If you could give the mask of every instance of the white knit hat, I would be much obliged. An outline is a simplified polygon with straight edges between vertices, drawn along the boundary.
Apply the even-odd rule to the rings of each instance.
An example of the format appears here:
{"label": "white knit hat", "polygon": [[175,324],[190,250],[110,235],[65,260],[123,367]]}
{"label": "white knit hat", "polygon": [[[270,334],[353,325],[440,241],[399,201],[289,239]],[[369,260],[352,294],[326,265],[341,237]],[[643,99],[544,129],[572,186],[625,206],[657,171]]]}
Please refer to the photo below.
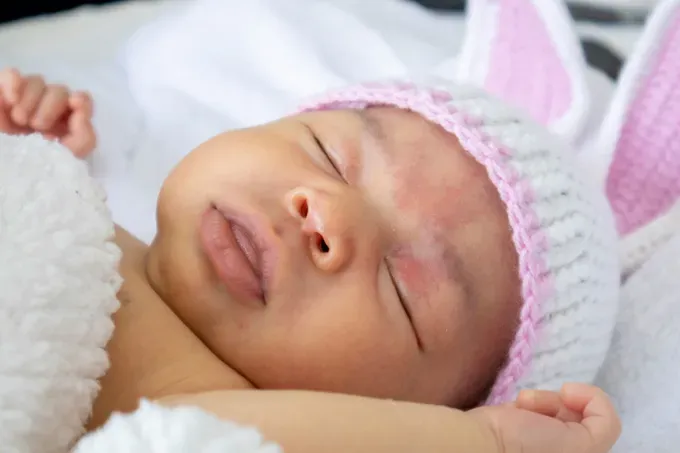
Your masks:
{"label": "white knit hat", "polygon": [[[472,2],[468,14],[468,40],[457,63],[459,79],[482,80],[483,89],[434,77],[413,78],[362,84],[334,90],[304,104],[301,111],[348,109],[363,109],[373,106],[391,106],[415,112],[455,135],[463,148],[485,167],[507,209],[514,244],[518,254],[523,303],[519,314],[517,331],[504,366],[500,372],[486,402],[494,404],[512,400],[522,388],[556,389],[568,381],[592,382],[605,358],[616,319],[620,274],[615,223],[603,190],[593,182],[590,173],[580,166],[569,143],[582,129],[587,109],[581,55],[576,38],[555,40],[547,31],[569,31],[567,14],[560,2],[499,0]],[[493,45],[500,37],[506,49],[492,62]],[[557,41],[568,48],[546,52],[544,48]],[[507,53],[514,54],[515,59],[499,62]],[[531,55],[522,54],[533,47],[542,46]],[[495,27],[484,27],[483,23],[495,19]],[[515,66],[519,60],[535,67]],[[510,103],[519,104],[524,111],[509,107]],[[526,81],[527,70],[531,70],[532,78]],[[554,22],[548,28],[542,21]],[[535,32],[527,33],[526,26]]]}
{"label": "white knit hat", "polygon": [[303,106],[303,111],[335,109],[362,109],[372,106],[392,106],[416,112],[456,136],[464,149],[486,168],[506,207],[518,256],[523,300],[516,337],[510,349],[506,365],[499,375],[489,397],[490,404],[512,399],[519,388],[557,388],[566,381],[592,381],[605,356],[616,316],[619,274],[614,223],[603,195],[588,185],[566,148],[543,128],[476,88],[455,85],[442,81],[430,80],[424,83],[405,81],[373,83],[339,89]]}

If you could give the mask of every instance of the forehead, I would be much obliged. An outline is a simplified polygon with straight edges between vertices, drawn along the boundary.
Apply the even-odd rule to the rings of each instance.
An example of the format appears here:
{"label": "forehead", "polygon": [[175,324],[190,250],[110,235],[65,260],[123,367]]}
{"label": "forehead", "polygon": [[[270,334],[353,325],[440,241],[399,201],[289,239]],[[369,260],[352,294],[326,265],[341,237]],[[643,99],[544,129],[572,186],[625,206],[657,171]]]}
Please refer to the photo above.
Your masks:
{"label": "forehead", "polygon": [[497,195],[484,167],[462,148],[457,138],[440,127],[415,113],[393,108],[375,107],[358,112],[366,137],[366,157],[376,168],[370,173],[373,178],[382,167],[395,203],[399,209],[421,214],[425,225],[445,227],[449,228],[454,224],[459,225],[469,219],[485,214],[485,209],[477,209],[486,199]]}

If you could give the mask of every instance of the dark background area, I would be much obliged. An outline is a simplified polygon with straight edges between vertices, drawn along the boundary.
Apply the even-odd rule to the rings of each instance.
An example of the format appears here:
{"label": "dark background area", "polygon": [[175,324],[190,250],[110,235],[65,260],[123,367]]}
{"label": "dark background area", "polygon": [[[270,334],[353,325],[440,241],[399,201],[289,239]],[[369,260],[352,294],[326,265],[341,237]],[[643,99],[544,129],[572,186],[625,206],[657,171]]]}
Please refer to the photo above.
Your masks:
{"label": "dark background area", "polygon": [[[118,2],[123,0],[18,0],[10,2],[10,6],[0,6],[0,23],[27,17],[58,12],[84,5],[99,5]],[[584,40],[582,43],[587,60],[590,65],[601,70],[613,79],[617,78],[622,62],[621,57],[611,50],[606,44],[592,40]],[[585,6],[570,6],[571,12],[575,19],[609,23],[638,22],[642,21],[645,17],[626,15],[603,9],[596,9]],[[465,6],[466,0],[410,0],[421,4],[426,7],[438,10],[462,11]]]}
{"label": "dark background area", "polygon": [[[0,10],[0,23],[21,18],[66,10],[86,4],[97,4],[113,3],[122,0],[53,0],[49,1],[41,0],[22,0],[12,2],[11,6],[3,6]],[[575,18],[581,20],[588,20],[604,22],[636,22],[644,19],[638,14],[625,14],[604,8],[592,8],[574,1],[570,8]],[[431,9],[442,10],[464,10],[466,0],[411,0]]]}
{"label": "dark background area", "polygon": [[[5,2],[12,6],[4,6],[0,7],[0,22],[5,22],[25,17],[56,12],[71,9],[86,4],[97,4],[114,3],[121,0],[17,0],[10,2]],[[413,0],[427,7],[438,9],[460,9],[464,8],[465,0]]]}
{"label": "dark background area", "polygon": [[5,3],[0,9],[0,22],[5,22],[26,17],[57,12],[74,8],[86,4],[98,4],[113,3],[119,0],[34,0],[18,0]]}

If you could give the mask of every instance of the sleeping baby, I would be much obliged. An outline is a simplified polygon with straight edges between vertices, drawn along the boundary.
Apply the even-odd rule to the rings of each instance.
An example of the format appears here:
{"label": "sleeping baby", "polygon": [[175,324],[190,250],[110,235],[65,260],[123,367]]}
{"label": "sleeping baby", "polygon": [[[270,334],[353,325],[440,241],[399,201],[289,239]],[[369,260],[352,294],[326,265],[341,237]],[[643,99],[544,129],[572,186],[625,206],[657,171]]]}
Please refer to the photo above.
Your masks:
{"label": "sleeping baby", "polygon": [[[607,452],[618,436],[618,420],[605,394],[589,385],[563,385],[569,382],[592,382],[605,357],[615,320],[620,276],[614,221],[606,201],[559,140],[531,120],[484,91],[433,77],[377,82],[339,88],[304,103],[298,113],[270,123],[217,135],[188,154],[167,177],[157,202],[157,236],[149,247],[119,228],[116,239],[123,252],[121,306],[114,319],[117,328],[107,348],[111,363],[94,405],[88,429],[100,427],[114,411],[132,411],[141,397],[172,404],[196,404],[229,419],[255,424],[292,451],[410,451],[521,451]],[[92,100],[86,95],[7,68],[0,75],[0,130],[10,133],[41,133],[84,157],[95,150],[96,136],[91,124]],[[314,440],[295,426],[295,417],[324,426]],[[478,420],[491,429],[476,436]],[[324,438],[346,438],[328,445]]]}

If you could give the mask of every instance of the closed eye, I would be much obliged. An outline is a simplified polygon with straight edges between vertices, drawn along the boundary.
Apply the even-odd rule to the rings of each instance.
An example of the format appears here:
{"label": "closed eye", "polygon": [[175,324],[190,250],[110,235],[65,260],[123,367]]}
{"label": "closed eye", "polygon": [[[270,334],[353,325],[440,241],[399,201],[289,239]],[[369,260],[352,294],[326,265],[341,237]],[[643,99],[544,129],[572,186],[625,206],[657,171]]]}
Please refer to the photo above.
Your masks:
{"label": "closed eye", "polygon": [[396,294],[403,309],[407,317],[413,331],[419,350],[424,351],[423,343],[422,342],[417,329],[416,328],[409,305],[403,293],[400,288],[400,286],[394,277],[394,274],[388,260],[385,260],[389,276],[395,289]]}
{"label": "closed eye", "polygon": [[324,145],[318,137],[310,127],[305,124],[305,126],[313,139],[316,145],[321,152],[339,177],[345,180],[344,176],[334,160],[331,158]]}

